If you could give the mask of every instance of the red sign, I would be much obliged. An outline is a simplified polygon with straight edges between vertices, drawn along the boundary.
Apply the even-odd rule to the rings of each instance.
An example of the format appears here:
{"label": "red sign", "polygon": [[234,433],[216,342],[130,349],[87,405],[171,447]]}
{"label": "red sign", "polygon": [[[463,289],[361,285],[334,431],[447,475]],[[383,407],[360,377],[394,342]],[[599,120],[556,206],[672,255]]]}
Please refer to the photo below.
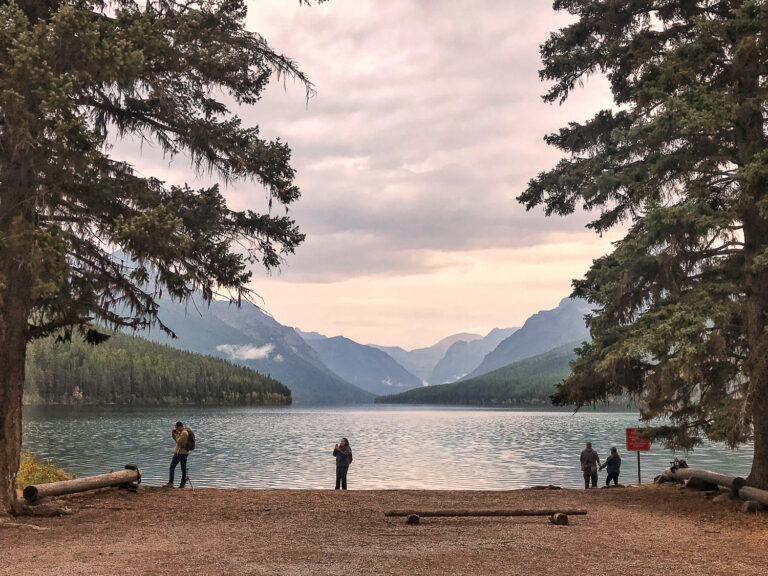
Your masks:
{"label": "red sign", "polygon": [[635,428],[626,428],[626,449],[629,451],[650,451],[650,440],[639,438]]}

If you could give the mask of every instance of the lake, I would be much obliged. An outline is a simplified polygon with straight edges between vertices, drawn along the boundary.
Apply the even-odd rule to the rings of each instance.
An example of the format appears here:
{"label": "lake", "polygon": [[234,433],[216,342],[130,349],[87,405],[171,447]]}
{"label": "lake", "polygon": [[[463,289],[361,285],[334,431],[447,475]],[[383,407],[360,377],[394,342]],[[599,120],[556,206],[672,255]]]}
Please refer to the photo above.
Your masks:
{"label": "lake", "polygon": [[[56,465],[81,477],[120,469],[130,461],[143,468],[145,484],[158,485],[165,483],[173,445],[169,432],[177,419],[192,427],[197,436],[197,448],[189,458],[190,476],[194,487],[275,489],[280,488],[315,489],[332,488],[335,480],[335,460],[330,453],[342,436],[348,437],[355,457],[349,472],[349,489],[448,489],[499,490],[551,484],[574,488],[583,486],[578,457],[588,439],[604,459],[612,445],[617,447],[623,459],[620,483],[637,483],[637,455],[625,451],[625,428],[639,426],[635,413],[548,411],[489,410],[465,408],[395,407],[377,405],[351,408],[160,408],[25,407],[23,415],[23,447],[42,457],[51,457]],[[689,454],[679,453],[690,465],[733,475],[747,475],[753,458],[750,445],[734,452],[722,445],[708,443]],[[649,482],[666,467],[676,454],[656,445],[641,456],[643,482]],[[606,473],[600,473],[601,485]]]}

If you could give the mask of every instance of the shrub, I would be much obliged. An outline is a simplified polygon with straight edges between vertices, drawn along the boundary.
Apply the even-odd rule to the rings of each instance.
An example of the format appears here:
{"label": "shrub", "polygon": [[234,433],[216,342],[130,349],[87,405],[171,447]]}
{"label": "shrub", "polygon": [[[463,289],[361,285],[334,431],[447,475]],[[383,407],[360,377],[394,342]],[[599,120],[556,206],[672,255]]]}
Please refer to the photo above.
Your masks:
{"label": "shrub", "polygon": [[21,452],[20,464],[16,480],[16,488],[20,490],[29,485],[54,482],[71,479],[75,476],[68,474],[62,470],[54,466],[50,458],[46,458],[41,461],[34,456],[30,450]]}

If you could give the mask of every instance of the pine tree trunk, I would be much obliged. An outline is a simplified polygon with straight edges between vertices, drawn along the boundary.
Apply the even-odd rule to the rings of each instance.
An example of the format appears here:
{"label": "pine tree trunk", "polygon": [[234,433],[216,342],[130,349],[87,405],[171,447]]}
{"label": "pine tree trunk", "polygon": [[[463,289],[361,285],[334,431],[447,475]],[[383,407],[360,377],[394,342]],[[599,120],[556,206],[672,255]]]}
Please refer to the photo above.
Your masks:
{"label": "pine tree trunk", "polygon": [[12,334],[10,322],[4,323],[0,330],[0,515],[14,512],[16,505],[15,480],[19,464],[21,441],[21,418],[26,341],[23,335]]}
{"label": "pine tree trunk", "polygon": [[21,418],[27,336],[27,327],[31,286],[25,280],[29,277],[25,273],[8,265],[14,259],[5,258],[3,274],[8,280],[4,286],[0,286],[0,514],[14,512],[16,507],[15,479],[18,470],[21,444]]}
{"label": "pine tree trunk", "polygon": [[18,216],[10,218],[0,210],[0,271],[0,515],[15,512],[17,507],[15,487],[15,481],[18,470],[21,445],[22,400],[25,370],[26,346],[29,332],[28,323],[32,304],[34,280],[32,272],[36,255],[30,224]]}
{"label": "pine tree trunk", "polygon": [[753,466],[747,479],[747,485],[768,490],[768,271],[756,264],[756,257],[768,247],[768,229],[756,206],[743,217],[745,266],[744,265],[745,290],[743,310],[743,319],[746,339],[748,344],[748,355],[743,368],[748,383],[745,392],[746,414],[751,423],[754,446]]}
{"label": "pine tree trunk", "polygon": [[754,435],[754,456],[751,470],[747,480],[747,485],[768,490],[768,402],[766,397],[767,395],[764,383],[761,397],[758,397],[753,405],[752,412]]}
{"label": "pine tree trunk", "polygon": [[[751,471],[747,479],[748,485],[768,490],[768,269],[759,259],[768,247],[768,225],[761,208],[765,193],[764,186],[748,179],[740,181],[742,197],[740,204],[744,238],[744,296],[743,319],[748,348],[748,357],[744,365],[744,371],[749,383],[746,393],[747,413],[751,420],[754,442],[754,457]],[[735,91],[739,104],[735,110],[735,142],[737,149],[737,165],[744,168],[765,152],[766,144],[759,79],[762,61],[756,38],[752,36],[745,36],[738,39],[734,47],[733,72],[735,81]]]}
{"label": "pine tree trunk", "polygon": [[745,219],[745,247],[747,267],[746,274],[744,313],[745,332],[749,348],[748,356],[744,366],[744,371],[748,381],[745,398],[747,415],[751,421],[754,444],[754,456],[751,470],[747,480],[747,485],[768,490],[768,292],[768,271],[753,272],[752,265],[754,259],[753,255],[768,245],[768,231],[764,231],[764,221],[755,215]]}

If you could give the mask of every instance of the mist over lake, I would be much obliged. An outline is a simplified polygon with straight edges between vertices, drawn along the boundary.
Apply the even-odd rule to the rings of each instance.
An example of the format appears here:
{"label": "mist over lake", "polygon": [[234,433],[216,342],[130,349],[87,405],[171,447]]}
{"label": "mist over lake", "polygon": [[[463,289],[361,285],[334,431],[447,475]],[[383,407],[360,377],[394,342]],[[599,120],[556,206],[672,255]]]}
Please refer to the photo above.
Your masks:
{"label": "mist over lake", "polygon": [[[451,408],[367,406],[350,408],[168,408],[24,407],[23,447],[80,477],[120,469],[130,461],[142,467],[146,485],[164,484],[173,446],[169,430],[179,418],[196,432],[198,448],[189,456],[190,476],[194,487],[270,489],[332,489],[335,463],[331,451],[342,436],[348,437],[355,457],[349,472],[349,489],[459,489],[500,490],[551,484],[573,488],[583,487],[578,455],[589,439],[603,459],[612,445],[617,447],[623,459],[620,483],[637,483],[636,453],[625,452],[625,428],[639,426],[635,413],[492,410]],[[753,450],[749,444],[734,452],[721,444],[707,443],[688,454],[669,451],[656,444],[642,456],[642,479],[645,484],[664,469],[675,455],[687,458],[691,465],[732,475],[748,475]],[[606,473],[600,473],[600,486]]]}

